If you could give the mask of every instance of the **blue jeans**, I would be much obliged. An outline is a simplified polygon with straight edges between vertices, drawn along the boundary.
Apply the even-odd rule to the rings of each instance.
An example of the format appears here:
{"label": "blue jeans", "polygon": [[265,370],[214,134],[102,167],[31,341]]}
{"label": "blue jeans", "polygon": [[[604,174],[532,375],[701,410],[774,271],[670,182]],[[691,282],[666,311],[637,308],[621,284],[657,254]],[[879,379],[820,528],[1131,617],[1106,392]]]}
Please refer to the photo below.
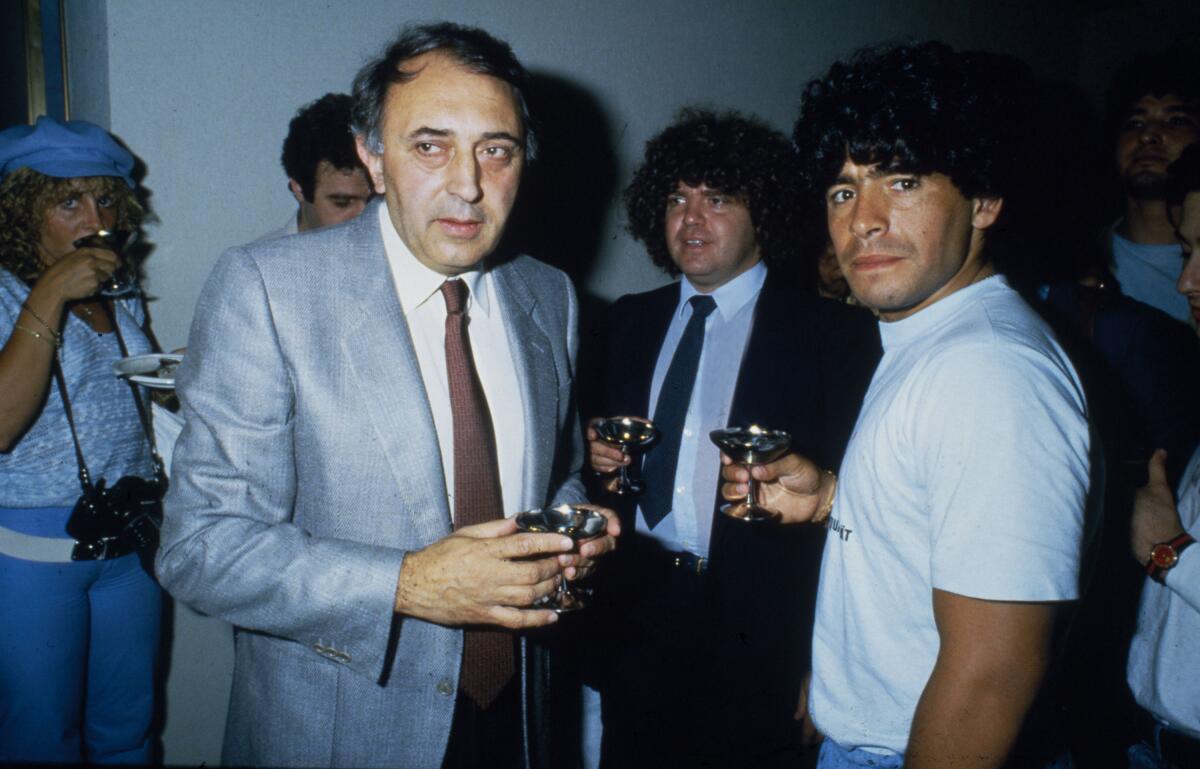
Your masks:
{"label": "blue jeans", "polygon": [[892,753],[885,754],[875,753],[859,748],[847,748],[826,737],[822,742],[818,758],[817,769],[859,769],[865,767],[873,769],[900,769],[903,765],[904,755]]}
{"label": "blue jeans", "polygon": [[[849,749],[826,737],[821,744],[820,752],[816,769],[859,769],[865,767],[873,769],[902,769],[904,761],[904,755],[892,753],[885,754],[873,753],[859,748]],[[1069,753],[1065,753],[1047,764],[1045,769],[1074,769],[1073,760]]]}
{"label": "blue jeans", "polygon": [[[152,759],[155,668],[160,629],[162,593],[134,554],[108,561],[44,563],[0,555],[0,762],[123,763],[148,764]],[[0,526],[36,536],[62,537],[69,508],[33,510],[0,509]]]}

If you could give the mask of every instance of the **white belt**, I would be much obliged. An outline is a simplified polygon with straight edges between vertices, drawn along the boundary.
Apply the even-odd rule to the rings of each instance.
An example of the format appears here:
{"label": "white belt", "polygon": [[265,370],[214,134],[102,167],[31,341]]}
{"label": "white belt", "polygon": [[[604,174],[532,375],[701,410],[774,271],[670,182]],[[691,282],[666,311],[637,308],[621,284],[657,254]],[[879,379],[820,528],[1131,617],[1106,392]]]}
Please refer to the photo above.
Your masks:
{"label": "white belt", "polygon": [[0,527],[0,554],[19,559],[40,562],[56,563],[71,562],[76,543],[75,539],[43,537],[26,534]]}

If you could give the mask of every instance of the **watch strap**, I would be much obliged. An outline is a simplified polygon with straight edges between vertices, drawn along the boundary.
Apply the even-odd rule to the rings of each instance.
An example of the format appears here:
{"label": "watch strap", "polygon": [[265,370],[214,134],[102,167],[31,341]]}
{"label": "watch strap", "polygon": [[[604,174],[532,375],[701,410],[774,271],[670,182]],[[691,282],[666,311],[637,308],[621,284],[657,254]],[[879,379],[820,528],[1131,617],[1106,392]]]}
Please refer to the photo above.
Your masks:
{"label": "watch strap", "polygon": [[[1147,564],[1146,571],[1149,577],[1160,584],[1165,584],[1166,573],[1177,564],[1180,554],[1187,548],[1196,542],[1195,538],[1185,531],[1170,540],[1154,545],[1151,552],[1151,557]],[[1156,562],[1156,556],[1161,548],[1167,548],[1173,557],[1168,564],[1162,565]]]}

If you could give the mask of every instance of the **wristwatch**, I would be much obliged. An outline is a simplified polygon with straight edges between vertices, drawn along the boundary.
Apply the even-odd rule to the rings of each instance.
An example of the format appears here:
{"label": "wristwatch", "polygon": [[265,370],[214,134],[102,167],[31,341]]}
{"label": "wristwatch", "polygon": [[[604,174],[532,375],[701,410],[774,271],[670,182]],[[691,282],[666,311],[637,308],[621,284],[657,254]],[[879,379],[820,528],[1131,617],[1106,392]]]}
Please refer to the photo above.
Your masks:
{"label": "wristwatch", "polygon": [[1155,544],[1152,548],[1146,570],[1148,575],[1158,583],[1164,584],[1166,572],[1176,565],[1182,552],[1197,541],[1185,531],[1168,541]]}

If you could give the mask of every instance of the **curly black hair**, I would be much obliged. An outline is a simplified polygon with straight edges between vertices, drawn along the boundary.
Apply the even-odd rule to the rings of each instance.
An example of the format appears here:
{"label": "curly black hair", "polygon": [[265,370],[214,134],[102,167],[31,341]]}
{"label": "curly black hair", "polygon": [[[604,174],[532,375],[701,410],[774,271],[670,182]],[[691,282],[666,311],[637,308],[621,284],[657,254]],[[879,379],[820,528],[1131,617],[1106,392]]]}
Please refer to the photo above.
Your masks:
{"label": "curly black hair", "polygon": [[769,267],[790,263],[795,257],[799,248],[795,158],[786,136],[757,119],[732,111],[718,112],[706,109],[690,108],[682,110],[673,124],[646,143],[644,159],[624,194],[630,234],[645,245],[653,263],[674,277],[680,272],[670,257],[663,231],[668,199],[681,182],[691,187],[706,186],[737,198],[748,208],[763,261]]}
{"label": "curly black hair", "polygon": [[288,134],[282,146],[281,161],[287,176],[298,183],[306,200],[313,202],[316,172],[321,160],[328,160],[336,169],[347,170],[362,168],[356,149],[354,137],[350,127],[353,101],[348,94],[328,93],[321,98],[302,107],[290,121]]}
{"label": "curly black hair", "polygon": [[1196,113],[1200,115],[1200,73],[1195,64],[1195,52],[1179,50],[1168,50],[1139,56],[1121,66],[1114,75],[1109,87],[1106,100],[1105,127],[1108,138],[1115,140],[1136,102],[1146,96],[1162,97],[1172,95],[1189,104]]}
{"label": "curly black hair", "polygon": [[848,157],[859,165],[877,165],[917,174],[941,173],[947,175],[965,197],[1002,197],[1007,190],[1006,161],[1014,147],[1012,91],[1020,66],[994,54],[955,51],[944,43],[929,41],[862,48],[846,62],[835,63],[825,76],[807,84],[793,136],[810,202],[819,202]]}

